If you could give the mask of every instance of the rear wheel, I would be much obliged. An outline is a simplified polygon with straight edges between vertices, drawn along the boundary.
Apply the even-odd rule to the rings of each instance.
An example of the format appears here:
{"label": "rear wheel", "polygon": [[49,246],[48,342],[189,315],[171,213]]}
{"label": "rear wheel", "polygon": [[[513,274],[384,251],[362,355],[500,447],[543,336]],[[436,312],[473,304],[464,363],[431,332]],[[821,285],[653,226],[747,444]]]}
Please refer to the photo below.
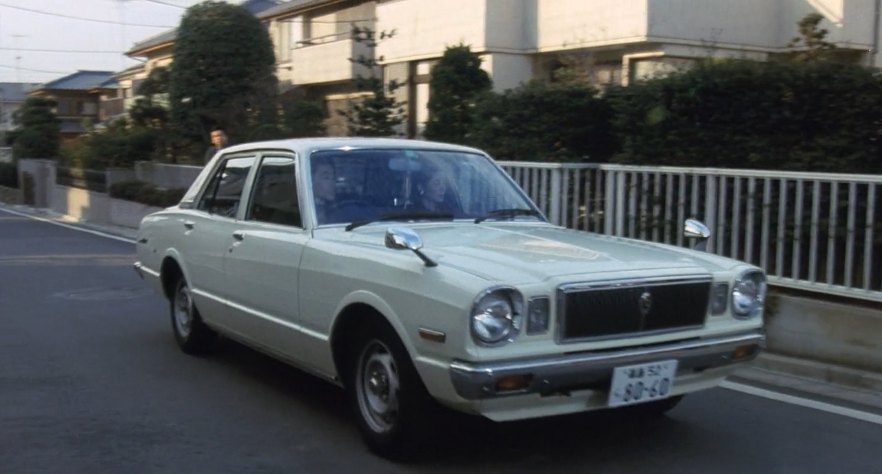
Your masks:
{"label": "rear wheel", "polygon": [[212,349],[217,339],[217,334],[204,323],[193,301],[190,289],[185,279],[181,276],[177,282],[170,302],[171,324],[176,341],[181,349],[187,354],[199,354],[207,352]]}
{"label": "rear wheel", "polygon": [[358,423],[359,430],[370,449],[383,456],[399,458],[408,454],[411,449],[416,447],[426,434],[425,425],[429,422],[428,418],[435,410],[435,406],[422,383],[405,348],[391,327],[384,324],[373,326],[357,338],[347,386],[347,393]]}

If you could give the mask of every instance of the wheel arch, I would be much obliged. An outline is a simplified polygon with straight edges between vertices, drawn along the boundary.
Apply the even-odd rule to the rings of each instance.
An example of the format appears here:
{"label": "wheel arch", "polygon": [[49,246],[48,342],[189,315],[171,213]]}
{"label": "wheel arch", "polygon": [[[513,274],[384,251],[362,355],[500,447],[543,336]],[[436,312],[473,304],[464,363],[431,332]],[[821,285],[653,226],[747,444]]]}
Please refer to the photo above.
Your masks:
{"label": "wheel arch", "polygon": [[163,260],[160,267],[160,280],[164,296],[167,298],[171,298],[175,290],[174,286],[178,279],[182,277],[189,281],[183,268],[176,257],[172,255],[167,255]]}
{"label": "wheel arch", "polygon": [[356,348],[354,342],[365,330],[374,325],[386,325],[397,335],[412,362],[414,358],[413,348],[405,336],[405,330],[398,321],[377,308],[375,304],[364,302],[353,302],[348,304],[339,311],[333,325],[330,337],[330,343],[334,366],[340,383],[345,386],[349,377],[350,363],[353,359]]}

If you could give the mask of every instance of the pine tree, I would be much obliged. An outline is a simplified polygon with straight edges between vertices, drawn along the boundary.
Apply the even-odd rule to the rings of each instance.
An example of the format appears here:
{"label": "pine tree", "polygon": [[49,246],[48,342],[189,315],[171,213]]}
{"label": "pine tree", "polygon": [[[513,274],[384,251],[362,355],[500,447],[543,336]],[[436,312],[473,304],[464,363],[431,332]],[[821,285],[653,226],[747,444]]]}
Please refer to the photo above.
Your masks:
{"label": "pine tree", "polygon": [[394,92],[401,86],[398,82],[393,80],[384,85],[381,66],[382,57],[377,58],[374,54],[379,41],[392,37],[395,32],[380,32],[379,39],[374,31],[368,28],[353,26],[352,33],[352,39],[369,47],[371,53],[369,57],[362,55],[356,58],[350,58],[351,62],[364,66],[369,71],[367,75],[357,75],[355,82],[358,90],[367,93],[363,99],[353,102],[348,109],[338,112],[346,118],[350,136],[394,136],[402,134],[395,129],[404,122],[404,103],[397,101],[394,96]]}

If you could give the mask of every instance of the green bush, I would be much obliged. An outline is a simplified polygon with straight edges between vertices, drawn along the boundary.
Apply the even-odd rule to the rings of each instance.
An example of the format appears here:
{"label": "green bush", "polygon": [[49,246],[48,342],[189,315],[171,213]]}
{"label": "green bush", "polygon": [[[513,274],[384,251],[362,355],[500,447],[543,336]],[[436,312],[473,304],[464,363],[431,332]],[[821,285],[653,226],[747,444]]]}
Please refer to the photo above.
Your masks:
{"label": "green bush", "polygon": [[0,163],[0,186],[4,186],[14,188],[18,188],[17,166],[13,163]]}
{"label": "green bush", "polygon": [[703,63],[686,72],[643,82],[610,91],[606,98],[615,111],[614,125],[623,147],[615,161],[640,164],[851,172],[877,172],[882,170],[882,142],[879,138],[882,121],[882,81],[875,70],[861,66],[826,63],[801,64],[725,61]]}
{"label": "green bush", "polygon": [[488,94],[476,105],[474,130],[466,138],[467,143],[486,150],[497,159],[528,161],[575,161],[589,159],[593,162],[605,162],[616,149],[616,141],[611,124],[611,110],[608,103],[598,96],[598,91],[584,85],[549,85],[534,83],[500,94]]}
{"label": "green bush", "polygon": [[162,207],[168,207],[178,204],[186,191],[185,189],[163,189],[142,181],[134,180],[113,183],[109,189],[110,196],[114,198],[136,202],[151,206]]}

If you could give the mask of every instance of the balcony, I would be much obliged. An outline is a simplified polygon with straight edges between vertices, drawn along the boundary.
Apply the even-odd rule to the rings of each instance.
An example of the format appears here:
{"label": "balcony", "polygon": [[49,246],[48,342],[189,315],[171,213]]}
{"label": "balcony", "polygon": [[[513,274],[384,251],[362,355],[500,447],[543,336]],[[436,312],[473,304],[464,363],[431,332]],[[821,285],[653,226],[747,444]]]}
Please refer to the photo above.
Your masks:
{"label": "balcony", "polygon": [[361,56],[370,56],[371,52],[370,48],[349,38],[348,32],[342,40],[340,35],[323,38],[315,38],[309,41],[299,43],[296,48],[291,51],[291,65],[290,79],[293,85],[305,85],[351,81],[360,75],[364,76],[368,74],[368,69],[349,60]]}
{"label": "balcony", "polygon": [[126,110],[126,99],[122,98],[115,98],[111,99],[102,100],[100,104],[100,119],[105,120],[111,117],[122,115]]}

